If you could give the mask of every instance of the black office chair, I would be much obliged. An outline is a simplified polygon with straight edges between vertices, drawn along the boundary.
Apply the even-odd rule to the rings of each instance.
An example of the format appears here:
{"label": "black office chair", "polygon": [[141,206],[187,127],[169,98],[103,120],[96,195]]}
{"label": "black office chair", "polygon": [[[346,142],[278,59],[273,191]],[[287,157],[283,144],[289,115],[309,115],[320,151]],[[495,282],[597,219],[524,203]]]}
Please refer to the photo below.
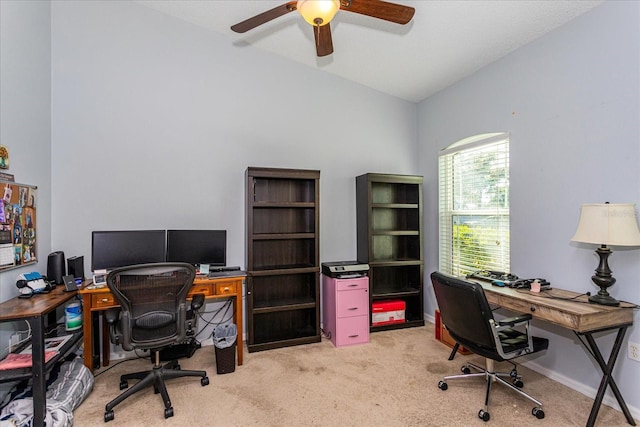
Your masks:
{"label": "black office chair", "polygon": [[[114,420],[113,408],[125,399],[148,386],[153,386],[155,393],[160,393],[165,405],[164,418],[173,417],[173,410],[165,384],[166,379],[188,376],[201,376],[201,386],[210,384],[206,371],[181,370],[176,359],[162,365],[160,361],[160,350],[174,344],[183,342],[186,336],[187,296],[195,276],[195,269],[192,265],[183,263],[157,263],[124,267],[113,270],[107,275],[107,284],[121,308],[107,310],[106,319],[110,326],[112,343],[121,345],[126,350],[149,350],[154,363],[153,370],[121,375],[120,390],[128,388],[128,380],[135,379],[140,380],[133,387],[125,391],[105,406],[104,422]],[[204,298],[203,294],[195,294],[190,308],[196,311],[203,305]]]}
{"label": "black office chair", "polygon": [[[521,390],[524,384],[517,372],[516,366],[510,359],[548,349],[548,339],[534,337],[529,334],[529,324],[532,316],[528,314],[496,321],[481,285],[443,274],[439,272],[433,272],[431,278],[442,320],[452,338],[458,343],[476,354],[499,362],[508,361],[514,366],[510,373],[503,373],[491,371],[472,363],[468,363],[461,368],[463,375],[446,376],[437,386],[442,390],[448,390],[447,381],[452,379],[476,377],[485,377],[487,384],[484,409],[479,410],[478,417],[484,421],[489,421],[490,417],[488,408],[491,385],[495,381],[504,385],[535,403],[532,414],[541,420],[545,415],[540,401]],[[471,374],[471,368],[479,372]],[[511,379],[511,382],[506,381],[503,377]]]}

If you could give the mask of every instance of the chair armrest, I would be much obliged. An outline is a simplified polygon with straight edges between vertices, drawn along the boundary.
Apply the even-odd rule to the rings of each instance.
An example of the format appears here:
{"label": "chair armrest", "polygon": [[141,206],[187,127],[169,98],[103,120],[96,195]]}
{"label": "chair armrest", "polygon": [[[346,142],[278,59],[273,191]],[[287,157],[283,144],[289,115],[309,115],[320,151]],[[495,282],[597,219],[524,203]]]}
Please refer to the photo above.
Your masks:
{"label": "chair armrest", "polygon": [[123,336],[120,330],[120,327],[118,323],[120,319],[121,308],[117,307],[115,308],[111,308],[107,310],[104,315],[104,319],[109,326],[109,330],[111,342],[117,345],[122,344]]}
{"label": "chair armrest", "polygon": [[498,325],[501,326],[507,326],[512,327],[516,325],[529,322],[532,318],[532,314],[524,314],[517,316],[503,319],[498,321]]}
{"label": "chair armrest", "polygon": [[197,311],[203,306],[204,302],[204,294],[194,294],[192,300],[191,299],[190,309],[196,311]]}
{"label": "chair armrest", "polygon": [[113,325],[118,321],[119,315],[119,314],[121,310],[120,308],[112,308],[105,311],[105,319],[108,324]]}

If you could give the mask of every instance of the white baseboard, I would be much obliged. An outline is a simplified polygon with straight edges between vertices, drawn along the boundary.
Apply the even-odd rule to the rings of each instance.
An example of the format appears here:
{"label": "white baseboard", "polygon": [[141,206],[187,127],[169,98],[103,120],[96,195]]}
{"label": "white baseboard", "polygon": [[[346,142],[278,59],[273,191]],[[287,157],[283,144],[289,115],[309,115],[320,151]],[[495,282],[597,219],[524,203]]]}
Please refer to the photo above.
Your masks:
{"label": "white baseboard", "polygon": [[[594,399],[597,393],[596,389],[576,381],[573,378],[567,377],[555,371],[546,368],[532,361],[522,363],[522,365],[536,372],[562,384],[592,399]],[[615,397],[608,388],[603,399],[603,403],[621,412],[622,411]],[[640,419],[640,409],[628,404],[626,405],[634,419]]]}

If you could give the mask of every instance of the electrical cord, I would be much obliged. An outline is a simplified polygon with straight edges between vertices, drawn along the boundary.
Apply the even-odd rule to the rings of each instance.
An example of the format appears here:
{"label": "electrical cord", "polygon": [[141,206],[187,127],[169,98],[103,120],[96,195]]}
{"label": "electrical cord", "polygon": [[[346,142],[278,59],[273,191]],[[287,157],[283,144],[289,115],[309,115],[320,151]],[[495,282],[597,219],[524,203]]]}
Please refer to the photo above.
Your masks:
{"label": "electrical cord", "polygon": [[[572,301],[576,302],[589,304],[589,301],[575,301],[579,298],[583,296],[590,296],[592,292],[588,292],[576,295],[572,297],[561,297],[553,294],[550,292],[554,289],[545,290],[540,292],[540,294],[535,296],[540,296],[546,298],[557,300]],[[532,294],[527,290],[518,290],[518,292],[529,294]]]}
{"label": "electrical cord", "polygon": [[[549,292],[553,290],[551,289],[545,291],[540,291],[547,294],[543,297],[557,300],[572,301],[581,303],[586,304],[593,304],[589,301],[573,301],[583,296],[592,296],[591,292],[587,292],[571,297],[566,298],[550,294]],[[630,304],[632,307],[621,307],[624,308],[630,308],[635,310],[640,309],[640,306],[636,304],[624,301],[620,301],[621,303]]]}
{"label": "electrical cord", "polygon": [[28,321],[24,320],[27,326],[27,330],[19,330],[14,332],[14,334],[21,334],[26,333],[27,335],[26,337],[20,340],[14,345],[10,344],[3,349],[3,353],[9,353],[12,351],[13,347],[19,347],[23,344],[31,340],[32,334],[32,330],[30,325]]}
{"label": "electrical cord", "polygon": [[101,375],[109,371],[115,367],[123,363],[132,361],[134,360],[145,359],[150,356],[148,355],[139,355],[136,349],[135,353],[137,357],[135,358],[124,359],[112,364],[110,364],[110,366],[99,372],[94,374],[94,378],[96,378]]}
{"label": "electrical cord", "polygon": [[[228,322],[233,319],[233,312],[228,318],[227,316],[232,306],[232,300],[229,300],[224,303],[224,305],[214,310],[210,311],[205,311],[204,313],[198,312],[198,318],[205,323],[205,327],[202,328],[196,333],[195,338],[201,337],[207,325],[208,326],[213,325],[214,327]],[[218,323],[212,320],[222,313],[222,319]],[[211,314],[211,318],[207,319],[203,316],[206,314]],[[212,332],[210,337],[213,337],[213,332]]]}

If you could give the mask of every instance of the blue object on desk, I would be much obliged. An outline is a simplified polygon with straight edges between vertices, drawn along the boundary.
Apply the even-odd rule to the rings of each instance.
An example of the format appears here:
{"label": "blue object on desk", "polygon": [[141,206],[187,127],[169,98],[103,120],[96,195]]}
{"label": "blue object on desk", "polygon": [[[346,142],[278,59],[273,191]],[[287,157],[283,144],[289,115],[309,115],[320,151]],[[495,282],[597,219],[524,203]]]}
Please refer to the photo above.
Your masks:
{"label": "blue object on desk", "polygon": [[35,280],[42,279],[42,275],[38,272],[32,272],[28,273],[24,273],[23,275],[25,279],[25,280],[30,281]]}

